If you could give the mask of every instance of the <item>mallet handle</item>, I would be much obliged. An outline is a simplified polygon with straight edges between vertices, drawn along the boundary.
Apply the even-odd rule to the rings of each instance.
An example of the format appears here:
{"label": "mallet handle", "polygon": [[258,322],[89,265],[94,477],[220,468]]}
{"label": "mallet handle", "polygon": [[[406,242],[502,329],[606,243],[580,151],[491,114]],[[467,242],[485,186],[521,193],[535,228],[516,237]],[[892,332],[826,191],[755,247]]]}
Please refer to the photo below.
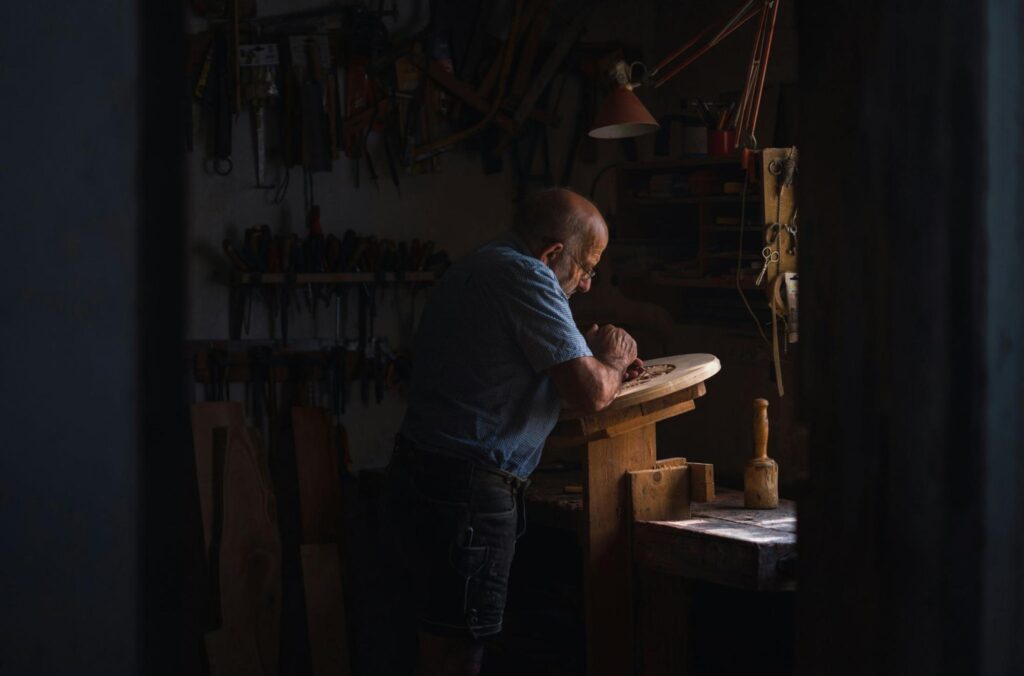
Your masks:
{"label": "mallet handle", "polygon": [[758,398],[753,401],[754,411],[753,423],[754,457],[757,459],[767,459],[767,446],[769,430],[767,412],[767,408],[769,403],[766,399]]}

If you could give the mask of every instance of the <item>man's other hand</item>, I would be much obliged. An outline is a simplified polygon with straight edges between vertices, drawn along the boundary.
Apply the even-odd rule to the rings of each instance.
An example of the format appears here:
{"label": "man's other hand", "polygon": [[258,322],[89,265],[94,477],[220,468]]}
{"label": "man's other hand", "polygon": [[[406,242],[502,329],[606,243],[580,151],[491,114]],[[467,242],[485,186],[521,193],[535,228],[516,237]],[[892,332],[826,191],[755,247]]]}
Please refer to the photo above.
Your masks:
{"label": "man's other hand", "polygon": [[625,330],[610,324],[601,327],[593,326],[585,332],[584,336],[593,353],[600,361],[624,374],[632,367],[637,360],[637,346],[635,341]]}

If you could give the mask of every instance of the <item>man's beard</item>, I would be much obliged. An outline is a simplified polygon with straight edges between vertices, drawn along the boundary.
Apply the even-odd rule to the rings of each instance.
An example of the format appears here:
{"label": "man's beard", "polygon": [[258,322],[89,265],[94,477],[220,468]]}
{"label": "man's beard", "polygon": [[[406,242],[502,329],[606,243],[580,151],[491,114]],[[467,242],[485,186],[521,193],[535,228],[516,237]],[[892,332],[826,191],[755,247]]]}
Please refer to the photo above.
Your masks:
{"label": "man's beard", "polygon": [[567,297],[571,297],[578,289],[579,283],[573,281],[573,273],[574,269],[572,263],[567,256],[562,256],[559,261],[551,267],[563,291]]}

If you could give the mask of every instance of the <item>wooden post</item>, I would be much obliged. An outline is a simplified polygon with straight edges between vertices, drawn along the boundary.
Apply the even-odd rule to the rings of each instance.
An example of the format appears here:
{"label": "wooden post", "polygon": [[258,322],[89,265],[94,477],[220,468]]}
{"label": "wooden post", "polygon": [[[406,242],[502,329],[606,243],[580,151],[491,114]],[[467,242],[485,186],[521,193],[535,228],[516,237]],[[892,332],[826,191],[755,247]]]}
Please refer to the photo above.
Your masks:
{"label": "wooden post", "polygon": [[587,445],[584,458],[586,522],[584,572],[585,610],[587,618],[587,657],[589,674],[633,674],[632,577],[631,548],[629,542],[629,503],[627,471],[653,468],[656,458],[655,428],[652,424],[611,439],[594,441]]}
{"label": "wooden post", "polygon": [[[585,415],[567,411],[546,444],[546,450],[582,449],[584,475],[584,602],[587,632],[587,672],[592,676],[621,676],[635,673],[636,662],[631,529],[632,517],[630,471],[658,469],[655,423],[695,409],[693,400],[705,394],[704,381],[719,371],[721,365],[713,355],[700,354],[672,357],[648,361],[648,365],[669,364],[673,367],[664,378],[651,380],[620,395],[610,407],[596,414]],[[681,479],[684,459],[674,459],[663,464],[660,472],[675,471]],[[706,497],[709,470],[701,470],[697,490]],[[691,482],[682,488],[693,491]]]}

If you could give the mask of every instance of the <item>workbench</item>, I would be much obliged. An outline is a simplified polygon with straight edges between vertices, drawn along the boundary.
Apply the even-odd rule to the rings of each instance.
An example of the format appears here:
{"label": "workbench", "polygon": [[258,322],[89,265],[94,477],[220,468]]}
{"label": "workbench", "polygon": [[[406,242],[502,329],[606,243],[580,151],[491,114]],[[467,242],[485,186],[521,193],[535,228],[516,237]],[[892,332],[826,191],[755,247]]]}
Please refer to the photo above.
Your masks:
{"label": "workbench", "polygon": [[728,491],[716,498],[711,465],[680,458],[657,460],[656,423],[695,410],[695,401],[706,394],[705,382],[722,368],[717,358],[707,353],[655,359],[645,363],[646,382],[627,383],[610,406],[596,414],[566,410],[545,444],[544,463],[578,467],[577,472],[537,471],[527,495],[530,520],[576,532],[583,558],[583,600],[587,640],[587,673],[591,676],[620,676],[633,673],[669,673],[680,662],[671,651],[687,633],[686,623],[664,623],[664,618],[688,607],[688,583],[665,584],[663,579],[706,581],[754,590],[783,589],[791,584],[782,573],[795,550],[795,511],[791,502],[778,509],[760,513],[742,509],[742,496]]}
{"label": "workbench", "polygon": [[[632,523],[633,646],[634,671],[626,672],[651,676],[705,673],[695,661],[694,652],[716,650],[703,644],[711,636],[714,646],[723,640],[708,623],[720,628],[723,618],[732,630],[766,621],[773,624],[763,628],[762,635],[786,636],[787,608],[791,612],[796,568],[796,503],[782,498],[776,510],[744,510],[743,492],[717,487],[714,501],[692,504],[690,518],[676,521],[641,521]],[[582,470],[539,470],[533,474],[527,496],[528,522],[566,533],[583,547],[585,538],[584,500],[582,494],[565,492],[564,488],[581,484]],[[772,644],[763,654],[785,661],[786,646]],[[712,616],[708,617],[707,603],[715,604]],[[741,664],[749,657],[735,656]],[[744,617],[733,617],[732,612],[744,613]]]}
{"label": "workbench", "polygon": [[[634,522],[632,540],[634,563],[642,570],[653,570],[695,581],[709,582],[751,591],[790,591],[795,589],[796,525],[796,503],[780,498],[779,508],[772,510],[743,510],[743,492],[717,487],[715,501],[693,504],[691,518],[678,521]],[[581,470],[546,470],[542,468],[532,475],[527,497],[528,521],[573,533],[577,538],[582,538],[583,518],[583,495],[564,492],[566,486],[580,485],[582,478]]]}

